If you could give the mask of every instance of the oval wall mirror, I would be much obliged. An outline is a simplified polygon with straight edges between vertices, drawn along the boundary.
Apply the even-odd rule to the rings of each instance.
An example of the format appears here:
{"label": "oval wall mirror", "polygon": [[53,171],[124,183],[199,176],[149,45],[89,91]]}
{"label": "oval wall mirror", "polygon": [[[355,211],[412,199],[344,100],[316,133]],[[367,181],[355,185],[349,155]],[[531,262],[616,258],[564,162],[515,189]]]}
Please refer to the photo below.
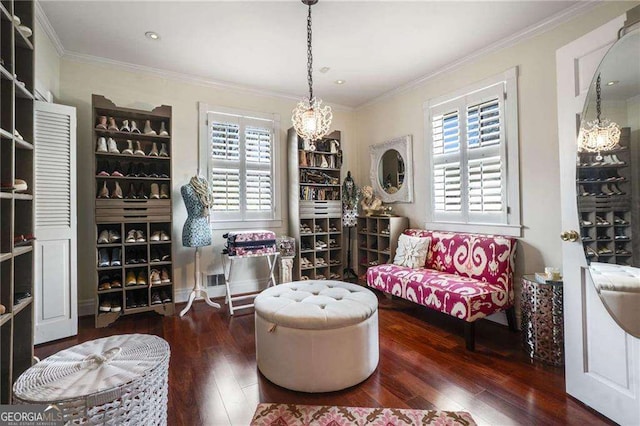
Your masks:
{"label": "oval wall mirror", "polygon": [[640,337],[640,30],[637,25],[634,29],[625,33],[609,50],[599,65],[587,96],[582,114],[578,139],[577,180],[578,207],[581,236],[592,280],[601,299],[614,320],[626,331],[633,336]]}
{"label": "oval wall mirror", "polygon": [[402,188],[405,176],[405,170],[403,158],[397,150],[393,149],[389,149],[381,156],[378,166],[378,181],[384,191],[388,194],[393,194]]}

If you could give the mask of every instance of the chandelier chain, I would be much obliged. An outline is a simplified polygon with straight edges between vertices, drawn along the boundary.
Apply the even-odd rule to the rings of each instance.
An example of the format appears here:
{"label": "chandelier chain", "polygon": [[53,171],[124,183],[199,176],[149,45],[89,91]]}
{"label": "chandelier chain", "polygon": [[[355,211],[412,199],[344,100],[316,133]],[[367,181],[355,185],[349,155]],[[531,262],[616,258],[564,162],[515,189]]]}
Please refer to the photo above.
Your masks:
{"label": "chandelier chain", "polygon": [[312,46],[312,26],[311,7],[310,3],[308,7],[307,28],[307,74],[309,89],[309,96],[310,102],[313,98],[313,90],[312,67],[313,63]]}
{"label": "chandelier chain", "polygon": [[597,78],[596,85],[596,104],[597,120],[599,124],[601,121],[601,76],[599,73]]}

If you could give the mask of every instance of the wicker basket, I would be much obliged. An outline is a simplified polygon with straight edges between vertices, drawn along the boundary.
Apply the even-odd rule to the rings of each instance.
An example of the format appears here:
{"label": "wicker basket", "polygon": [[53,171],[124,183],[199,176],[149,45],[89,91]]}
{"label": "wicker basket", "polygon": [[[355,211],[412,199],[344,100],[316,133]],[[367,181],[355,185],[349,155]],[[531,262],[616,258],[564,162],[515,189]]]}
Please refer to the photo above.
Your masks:
{"label": "wicker basket", "polygon": [[13,386],[14,404],[54,404],[62,413],[65,424],[138,425],[167,425],[168,373],[170,349],[166,341],[156,336],[140,334],[128,334],[93,340],[62,351],[34,365],[20,376]]}

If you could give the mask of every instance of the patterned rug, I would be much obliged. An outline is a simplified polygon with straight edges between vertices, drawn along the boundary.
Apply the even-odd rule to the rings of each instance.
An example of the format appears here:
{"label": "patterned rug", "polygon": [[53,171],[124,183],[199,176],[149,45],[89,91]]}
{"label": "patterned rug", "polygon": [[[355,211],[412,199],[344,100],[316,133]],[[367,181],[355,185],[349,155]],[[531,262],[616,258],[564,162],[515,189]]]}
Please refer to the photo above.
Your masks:
{"label": "patterned rug", "polygon": [[419,426],[424,425],[451,426],[472,426],[476,425],[469,413],[463,412],[382,408],[341,407],[335,406],[319,406],[288,404],[260,403],[255,412],[251,424],[253,426],[349,426],[353,425],[360,426]]}

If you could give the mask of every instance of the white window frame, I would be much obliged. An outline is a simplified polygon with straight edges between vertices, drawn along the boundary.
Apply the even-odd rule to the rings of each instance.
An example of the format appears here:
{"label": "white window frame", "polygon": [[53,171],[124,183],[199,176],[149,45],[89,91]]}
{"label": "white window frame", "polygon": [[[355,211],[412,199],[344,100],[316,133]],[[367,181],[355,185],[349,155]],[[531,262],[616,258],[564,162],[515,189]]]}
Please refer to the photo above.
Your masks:
{"label": "white window frame", "polygon": [[[206,104],[199,101],[199,174],[209,176],[211,140],[211,131],[210,118],[211,114],[222,114],[236,117],[249,123],[253,122],[268,121],[272,123],[272,158],[271,167],[272,189],[272,212],[268,214],[257,212],[248,214],[246,210],[230,213],[211,211],[211,228],[223,230],[241,228],[274,228],[282,226],[281,205],[281,166],[282,162],[280,156],[280,114],[259,112]],[[246,171],[246,167],[240,167],[240,175],[243,176]],[[244,146],[241,142],[241,159],[245,154]],[[245,204],[241,198],[241,206]]]}
{"label": "white window frame", "polygon": [[[425,225],[427,229],[457,232],[467,232],[489,234],[499,234],[520,237],[522,230],[521,222],[520,195],[518,110],[518,93],[517,89],[518,67],[513,67],[505,72],[468,86],[449,94],[428,100],[423,105],[426,159],[430,170],[427,174],[427,189],[428,197],[427,216]],[[456,108],[465,108],[470,105],[469,100],[480,101],[496,94],[501,92],[504,105],[504,131],[505,143],[501,144],[501,155],[504,160],[503,181],[505,185],[504,201],[505,211],[500,217],[487,218],[488,216],[468,214],[468,205],[463,205],[463,213],[449,214],[435,211],[435,200],[433,190],[433,165],[434,167],[432,120],[433,115]],[[468,161],[466,150],[462,149],[460,155],[461,162]],[[467,196],[466,183],[462,187],[464,201]],[[460,118],[460,126],[466,128],[466,122]]]}

